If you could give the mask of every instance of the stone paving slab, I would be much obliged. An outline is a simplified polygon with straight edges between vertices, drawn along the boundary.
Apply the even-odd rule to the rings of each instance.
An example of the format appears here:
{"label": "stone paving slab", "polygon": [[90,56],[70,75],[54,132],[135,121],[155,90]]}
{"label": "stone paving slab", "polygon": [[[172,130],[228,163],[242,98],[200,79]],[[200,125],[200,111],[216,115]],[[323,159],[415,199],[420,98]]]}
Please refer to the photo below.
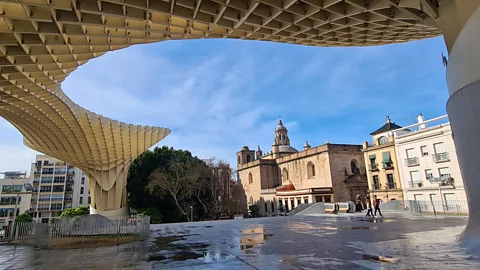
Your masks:
{"label": "stone paving slab", "polygon": [[[385,217],[377,219],[367,218],[360,214],[297,216],[171,224],[152,225],[150,237],[145,241],[118,246],[79,250],[48,250],[17,246],[0,246],[0,269],[172,269],[263,269],[428,269],[479,269],[480,262],[477,257],[467,254],[457,241],[456,237],[464,227],[467,221],[467,217],[444,217],[422,216],[403,213],[386,212]],[[397,258],[396,264],[363,259],[364,254]]]}

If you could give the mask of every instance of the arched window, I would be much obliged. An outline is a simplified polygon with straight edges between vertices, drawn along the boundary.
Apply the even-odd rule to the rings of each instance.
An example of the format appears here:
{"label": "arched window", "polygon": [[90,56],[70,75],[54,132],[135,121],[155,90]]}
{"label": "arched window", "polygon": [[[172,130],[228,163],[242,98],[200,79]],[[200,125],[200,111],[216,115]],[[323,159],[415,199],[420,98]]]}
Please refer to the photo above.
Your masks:
{"label": "arched window", "polygon": [[250,172],[248,177],[249,179],[249,184],[252,184],[253,182],[253,176]]}
{"label": "arched window", "polygon": [[388,138],[384,136],[383,136],[379,138],[378,141],[380,145],[387,144],[388,142]]}
{"label": "arched window", "polygon": [[351,173],[353,174],[358,172],[359,170],[357,166],[357,162],[354,158],[350,163],[351,169]]}
{"label": "arched window", "polygon": [[315,166],[311,161],[307,163],[307,174],[308,178],[311,178],[315,176],[316,174],[315,170]]}
{"label": "arched window", "polygon": [[240,164],[240,156],[238,156],[237,159],[237,164]]}
{"label": "arched window", "polygon": [[289,179],[288,171],[287,168],[283,168],[282,172],[282,176],[284,181],[288,181]]}
{"label": "arched window", "polygon": [[247,163],[250,162],[251,157],[249,156],[251,155],[247,155],[246,157],[247,161]]}

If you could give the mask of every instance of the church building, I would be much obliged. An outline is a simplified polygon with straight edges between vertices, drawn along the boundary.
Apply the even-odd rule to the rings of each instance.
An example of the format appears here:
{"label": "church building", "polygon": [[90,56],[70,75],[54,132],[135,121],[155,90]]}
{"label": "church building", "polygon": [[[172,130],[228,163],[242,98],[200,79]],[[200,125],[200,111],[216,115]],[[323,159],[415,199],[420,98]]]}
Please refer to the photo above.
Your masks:
{"label": "church building", "polygon": [[237,154],[237,167],[238,179],[244,188],[247,199],[249,205],[258,205],[263,216],[277,215],[279,206],[290,212],[302,203],[328,202],[343,202],[355,199],[356,194],[366,195],[368,190],[364,158],[361,145],[333,144],[328,143],[312,148],[307,141],[303,148],[303,152],[291,147],[287,129],[280,120],[275,131],[275,137],[271,152],[263,153],[259,145],[257,151],[251,150],[246,145]]}

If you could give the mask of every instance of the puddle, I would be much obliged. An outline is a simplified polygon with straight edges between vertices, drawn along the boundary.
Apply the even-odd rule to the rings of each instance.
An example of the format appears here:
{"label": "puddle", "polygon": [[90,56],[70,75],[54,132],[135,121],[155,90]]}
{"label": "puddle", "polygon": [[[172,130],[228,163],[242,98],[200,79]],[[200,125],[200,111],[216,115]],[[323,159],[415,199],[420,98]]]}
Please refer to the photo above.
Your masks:
{"label": "puddle", "polygon": [[360,221],[362,221],[374,223],[383,223],[381,222],[386,223],[394,222],[397,220],[391,219],[360,219]]}
{"label": "puddle", "polygon": [[202,226],[205,228],[213,228],[213,226]]}
{"label": "puddle", "polygon": [[148,259],[149,263],[153,261],[163,263],[168,263],[174,261],[189,261],[196,260],[206,263],[220,262],[233,259],[236,257],[226,252],[214,251],[209,251],[210,243],[204,241],[197,235],[176,235],[174,236],[157,237],[155,240],[154,245],[150,247],[150,253]]}
{"label": "puddle", "polygon": [[376,230],[376,228],[375,227],[361,226],[356,226],[352,227],[348,227],[338,228],[340,230]]}
{"label": "puddle", "polygon": [[230,249],[245,250],[246,250],[262,245],[265,241],[274,236],[274,234],[266,233],[265,229],[261,227],[257,228],[253,228],[241,230],[241,235],[239,240],[240,244],[230,244],[229,247]]}

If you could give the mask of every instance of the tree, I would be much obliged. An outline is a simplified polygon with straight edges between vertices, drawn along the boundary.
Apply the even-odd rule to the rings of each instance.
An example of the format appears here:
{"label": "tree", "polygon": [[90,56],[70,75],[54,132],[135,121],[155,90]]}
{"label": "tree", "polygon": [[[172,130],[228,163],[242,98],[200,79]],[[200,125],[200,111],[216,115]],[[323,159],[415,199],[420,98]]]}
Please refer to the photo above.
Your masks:
{"label": "tree", "polygon": [[141,212],[139,215],[145,216],[149,216],[150,218],[150,224],[160,224],[162,221],[162,216],[160,212],[157,208],[148,208]]}
{"label": "tree", "polygon": [[249,208],[250,212],[250,216],[254,218],[256,217],[260,217],[260,209],[258,205],[250,205]]}
{"label": "tree", "polygon": [[247,207],[246,206],[246,197],[245,192],[241,184],[235,184],[231,186],[230,191],[231,196],[227,199],[222,202],[222,211],[230,215],[241,214],[245,213]]}
{"label": "tree", "polygon": [[83,215],[88,215],[89,213],[89,208],[85,206],[79,206],[81,207],[73,208],[68,208],[64,210],[60,216],[61,217],[73,217]]}
{"label": "tree", "polygon": [[17,216],[15,220],[15,223],[20,222],[33,222],[33,218],[30,216],[26,214],[22,214],[18,216]]}
{"label": "tree", "polygon": [[206,180],[212,179],[212,171],[202,160],[192,156],[190,152],[183,150],[174,150],[173,148],[163,147],[154,149],[146,152],[133,161],[128,174],[127,190],[128,194],[128,203],[130,207],[137,209],[142,209],[155,208],[162,214],[162,222],[171,222],[190,221],[192,212],[195,220],[201,220],[207,217],[207,212],[210,216],[214,216],[213,207],[218,204],[213,203],[213,197]]}

